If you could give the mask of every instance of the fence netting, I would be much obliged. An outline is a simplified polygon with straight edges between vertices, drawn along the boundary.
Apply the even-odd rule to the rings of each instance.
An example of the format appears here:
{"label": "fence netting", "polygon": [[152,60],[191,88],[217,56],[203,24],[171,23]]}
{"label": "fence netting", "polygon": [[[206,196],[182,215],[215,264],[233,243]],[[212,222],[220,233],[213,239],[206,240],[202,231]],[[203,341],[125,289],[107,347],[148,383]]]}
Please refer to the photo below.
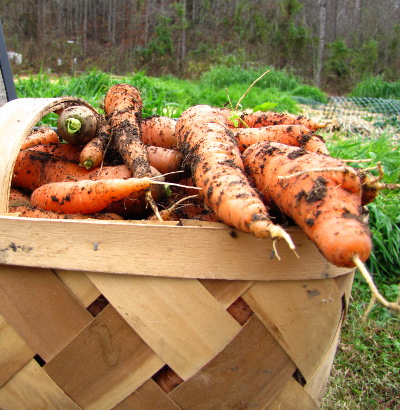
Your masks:
{"label": "fence netting", "polygon": [[341,125],[351,126],[371,130],[371,128],[380,129],[386,129],[387,127],[400,128],[400,100],[394,99],[373,98],[359,97],[329,97],[327,104],[322,106],[323,116],[327,119],[331,119],[336,121]]}

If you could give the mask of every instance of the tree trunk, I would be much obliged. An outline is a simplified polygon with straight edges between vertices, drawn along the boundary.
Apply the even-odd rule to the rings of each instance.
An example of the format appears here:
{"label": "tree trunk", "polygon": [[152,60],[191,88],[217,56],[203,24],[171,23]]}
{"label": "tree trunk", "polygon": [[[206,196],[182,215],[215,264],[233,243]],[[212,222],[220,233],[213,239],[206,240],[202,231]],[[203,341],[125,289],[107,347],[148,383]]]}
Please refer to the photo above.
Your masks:
{"label": "tree trunk", "polygon": [[323,66],[323,61],[325,44],[326,28],[326,0],[319,0],[319,42],[318,46],[316,63],[315,76],[315,85],[319,88],[321,85],[321,77]]}

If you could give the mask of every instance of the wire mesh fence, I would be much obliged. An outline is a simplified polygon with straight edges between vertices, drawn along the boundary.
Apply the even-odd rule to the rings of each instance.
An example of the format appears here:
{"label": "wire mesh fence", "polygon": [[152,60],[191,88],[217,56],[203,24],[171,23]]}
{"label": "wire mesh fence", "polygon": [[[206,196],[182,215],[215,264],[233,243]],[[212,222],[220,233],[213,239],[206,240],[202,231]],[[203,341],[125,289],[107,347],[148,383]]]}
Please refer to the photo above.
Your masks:
{"label": "wire mesh fence", "polygon": [[340,122],[349,122],[349,120],[353,122],[366,122],[376,128],[384,128],[389,126],[397,128],[400,128],[400,100],[392,99],[357,97],[329,97],[328,102],[323,108],[323,114],[326,119],[335,119]]}

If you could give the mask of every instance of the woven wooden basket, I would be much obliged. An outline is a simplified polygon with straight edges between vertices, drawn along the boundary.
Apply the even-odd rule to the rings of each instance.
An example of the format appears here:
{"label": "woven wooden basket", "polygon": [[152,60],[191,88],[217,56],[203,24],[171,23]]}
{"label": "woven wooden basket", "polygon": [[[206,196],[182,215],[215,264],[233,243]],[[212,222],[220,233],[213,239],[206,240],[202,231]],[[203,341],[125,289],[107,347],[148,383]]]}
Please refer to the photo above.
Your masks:
{"label": "woven wooden basket", "polygon": [[80,99],[66,98],[56,99],[21,99],[7,103],[0,110],[0,408],[5,409],[228,409],[317,409],[325,391],[352,285],[353,271],[331,266],[298,228],[288,229],[297,246],[299,259],[283,243],[279,243],[280,261],[271,257],[272,241],[260,240],[221,224],[186,221],[180,227],[175,223],[146,223],[142,221],[52,220],[20,218],[7,213],[12,170],[22,140],[41,117],[67,104],[87,104]]}

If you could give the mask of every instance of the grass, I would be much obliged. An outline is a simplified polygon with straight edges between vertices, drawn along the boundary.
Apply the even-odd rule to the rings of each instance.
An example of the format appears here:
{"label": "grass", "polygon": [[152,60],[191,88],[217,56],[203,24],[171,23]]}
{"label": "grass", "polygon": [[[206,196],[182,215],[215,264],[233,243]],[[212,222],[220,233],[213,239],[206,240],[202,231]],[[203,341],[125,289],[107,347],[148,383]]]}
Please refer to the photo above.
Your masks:
{"label": "grass", "polygon": [[[362,322],[361,318],[369,302],[370,292],[360,275],[356,273],[350,310],[343,329],[328,388],[322,407],[327,410],[342,409],[400,409],[400,338],[399,315],[378,305],[374,307],[366,322]],[[73,78],[53,77],[43,73],[26,78],[16,79],[17,96],[22,97],[52,97],[71,95],[83,98],[101,110],[101,101],[110,85],[120,82],[126,82],[142,88],[145,108],[144,115],[156,113],[178,117],[184,109],[196,104],[206,104],[222,106],[228,102],[227,94],[235,104],[253,80],[264,72],[265,68],[248,71],[236,68],[215,67],[196,81],[188,81],[169,76],[158,78],[147,77],[143,72],[124,77],[117,77],[95,70]],[[395,297],[400,277],[400,261],[399,254],[400,232],[399,193],[385,191],[368,207],[370,212],[370,225],[373,235],[374,249],[367,268],[374,273],[374,279],[381,292],[392,301]],[[372,160],[372,165],[381,160],[385,173],[385,182],[398,182],[400,169],[399,141],[390,134],[364,136],[358,135],[343,135],[338,133],[326,139],[332,155],[342,158],[361,159],[368,158]],[[306,85],[289,73],[272,71],[263,78],[263,82],[257,83],[243,100],[243,108],[249,108],[267,102],[276,103],[275,111],[300,112],[298,102],[306,101],[324,102],[325,95],[319,90]]]}

